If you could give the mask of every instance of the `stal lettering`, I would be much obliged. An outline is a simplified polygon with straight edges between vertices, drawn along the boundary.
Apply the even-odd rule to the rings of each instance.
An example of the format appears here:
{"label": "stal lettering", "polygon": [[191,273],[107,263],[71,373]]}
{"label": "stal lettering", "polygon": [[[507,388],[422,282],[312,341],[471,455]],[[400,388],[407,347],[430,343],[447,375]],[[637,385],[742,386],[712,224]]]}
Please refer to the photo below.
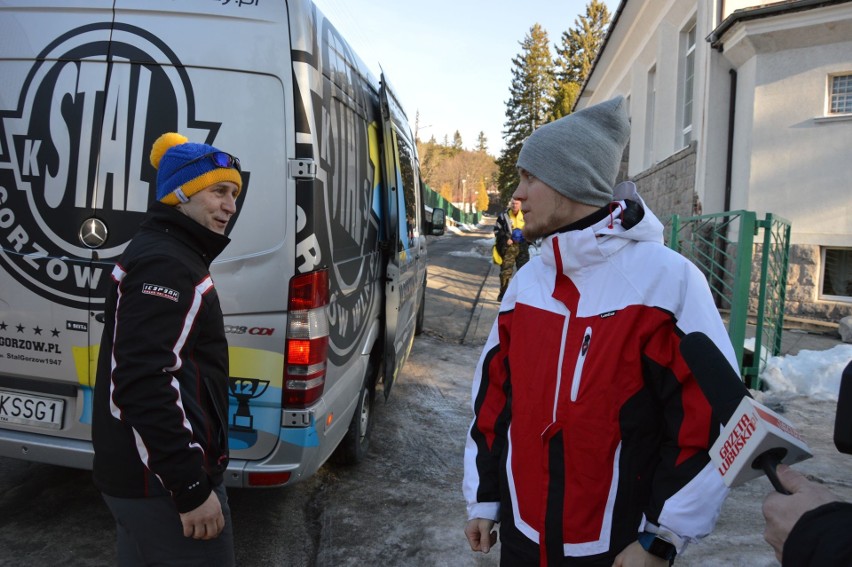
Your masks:
{"label": "stal lettering", "polygon": [[[132,236],[152,194],[155,172],[146,160],[150,132],[183,131],[191,125],[201,138],[207,129],[210,141],[220,125],[212,122],[195,122],[191,84],[181,63],[163,43],[143,29],[126,24],[93,23],[69,31],[39,52],[20,93],[18,108],[0,108],[0,132],[13,133],[3,158],[10,180],[0,182],[0,240],[10,253],[0,257],[0,265],[23,285],[48,300],[83,310],[103,303],[112,262]],[[109,238],[95,258],[80,240],[78,222],[98,210],[110,224]],[[257,7],[259,0],[230,0],[230,5]],[[166,58],[169,64],[162,67],[139,62]],[[158,111],[151,115],[149,101],[157,99]],[[107,28],[111,39],[106,43],[103,38]]]}

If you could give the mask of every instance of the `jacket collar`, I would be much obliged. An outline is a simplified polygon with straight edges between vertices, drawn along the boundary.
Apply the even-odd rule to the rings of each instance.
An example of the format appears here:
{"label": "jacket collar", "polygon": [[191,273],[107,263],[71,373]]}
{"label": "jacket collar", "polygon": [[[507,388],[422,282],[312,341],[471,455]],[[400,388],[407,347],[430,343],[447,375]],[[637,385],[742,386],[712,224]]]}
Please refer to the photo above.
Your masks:
{"label": "jacket collar", "polygon": [[[663,225],[642,200],[632,182],[625,182],[616,187],[614,193],[615,201],[586,217],[544,238],[539,252],[544,265],[557,266],[554,255],[554,241],[559,240],[558,248],[563,272],[567,274],[599,263],[606,262],[607,258],[629,244],[641,241],[663,242]],[[637,203],[644,209],[644,216],[636,223],[625,226],[622,216],[628,205],[627,200]]]}
{"label": "jacket collar", "polygon": [[164,233],[182,242],[201,256],[207,266],[219,255],[230,242],[230,238],[208,229],[182,213],[172,206],[155,201],[149,205],[147,218],[143,221],[140,227]]}

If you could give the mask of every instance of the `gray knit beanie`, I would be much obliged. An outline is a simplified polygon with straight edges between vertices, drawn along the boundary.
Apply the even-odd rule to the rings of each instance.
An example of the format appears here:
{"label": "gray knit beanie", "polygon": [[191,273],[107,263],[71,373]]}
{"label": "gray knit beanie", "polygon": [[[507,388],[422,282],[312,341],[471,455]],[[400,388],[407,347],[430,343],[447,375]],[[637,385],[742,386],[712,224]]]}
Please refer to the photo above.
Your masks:
{"label": "gray knit beanie", "polygon": [[614,186],[619,169],[624,149],[629,139],[630,127],[625,100],[622,95],[578,111],[542,126],[534,131],[523,144],[516,166],[524,169],[563,195],[576,202],[594,206],[604,206],[612,200]]}

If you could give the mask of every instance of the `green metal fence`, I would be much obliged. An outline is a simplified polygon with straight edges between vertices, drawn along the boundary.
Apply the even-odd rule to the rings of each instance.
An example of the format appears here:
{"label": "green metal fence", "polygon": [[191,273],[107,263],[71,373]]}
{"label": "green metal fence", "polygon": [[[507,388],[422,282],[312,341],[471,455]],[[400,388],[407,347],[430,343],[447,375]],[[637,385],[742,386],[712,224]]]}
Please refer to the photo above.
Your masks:
{"label": "green metal fence", "polygon": [[475,225],[481,220],[481,213],[477,212],[467,213],[456,207],[424,183],[424,199],[426,206],[434,208],[442,208],[446,211],[447,217],[459,223]]}
{"label": "green metal fence", "polygon": [[[710,214],[683,218],[673,214],[668,245],[693,261],[706,276],[718,308],[729,313],[728,330],[744,380],[752,389],[761,389],[759,375],[769,357],[780,355],[789,258],[790,222],[770,213],[761,221],[752,211],[730,211],[724,213]],[[747,348],[746,342],[751,329],[753,333],[753,348]]]}

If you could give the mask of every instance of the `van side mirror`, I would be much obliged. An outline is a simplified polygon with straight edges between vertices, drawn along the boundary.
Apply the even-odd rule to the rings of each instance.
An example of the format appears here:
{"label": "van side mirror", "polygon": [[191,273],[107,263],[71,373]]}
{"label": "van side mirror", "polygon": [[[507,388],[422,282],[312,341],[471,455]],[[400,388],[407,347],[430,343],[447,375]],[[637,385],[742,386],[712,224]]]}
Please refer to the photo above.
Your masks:
{"label": "van side mirror", "polygon": [[446,222],[446,210],[439,208],[434,208],[432,209],[426,208],[426,234],[434,236],[439,236],[445,234]]}

